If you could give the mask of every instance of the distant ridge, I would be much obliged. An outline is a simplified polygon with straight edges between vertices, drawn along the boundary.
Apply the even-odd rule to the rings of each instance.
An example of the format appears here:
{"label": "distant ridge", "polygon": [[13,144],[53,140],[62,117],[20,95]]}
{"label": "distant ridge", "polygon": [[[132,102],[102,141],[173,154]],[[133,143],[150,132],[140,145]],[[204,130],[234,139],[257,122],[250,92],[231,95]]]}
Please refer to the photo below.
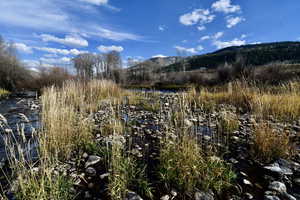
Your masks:
{"label": "distant ridge", "polygon": [[[185,58],[186,66],[186,70],[189,71],[195,70],[203,68],[210,69],[214,69],[226,62],[229,63],[235,62],[237,55],[242,56],[245,61],[245,64],[250,65],[262,65],[273,62],[281,61],[285,61],[293,63],[300,63],[300,42],[279,42],[269,43],[253,44],[238,46],[234,46],[225,48],[211,53],[200,55],[193,56]],[[181,64],[177,62],[163,68],[163,72],[173,72],[182,70]]]}

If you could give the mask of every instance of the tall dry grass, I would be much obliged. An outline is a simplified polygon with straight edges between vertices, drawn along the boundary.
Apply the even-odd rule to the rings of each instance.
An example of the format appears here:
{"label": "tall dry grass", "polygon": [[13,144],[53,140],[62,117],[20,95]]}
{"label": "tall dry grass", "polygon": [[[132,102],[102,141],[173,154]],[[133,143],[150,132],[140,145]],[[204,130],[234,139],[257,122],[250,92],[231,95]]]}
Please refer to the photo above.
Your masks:
{"label": "tall dry grass", "polygon": [[254,134],[254,138],[253,143],[251,147],[252,155],[256,158],[263,162],[267,163],[280,158],[288,158],[293,152],[293,147],[294,147],[290,140],[289,133],[287,132],[280,132],[276,129],[272,128],[270,124],[269,124],[262,123],[255,127]]}
{"label": "tall dry grass", "polygon": [[0,100],[3,96],[4,97],[8,95],[9,95],[9,91],[8,91],[4,89],[0,88]]}
{"label": "tall dry grass", "polygon": [[280,85],[276,87],[272,86],[272,90],[266,86],[263,87],[258,85],[249,84],[246,82],[235,82],[231,89],[223,89],[214,91],[203,88],[200,92],[196,93],[196,95],[194,91],[188,93],[191,99],[200,107],[207,111],[211,111],[215,109],[221,104],[226,104],[234,106],[243,112],[251,112],[257,116],[263,118],[267,118],[272,115],[275,118],[282,120],[298,120],[300,116],[300,99],[299,86],[300,84],[296,82],[292,82]]}
{"label": "tall dry grass", "polygon": [[96,110],[100,105],[100,101],[105,99],[120,98],[122,94],[122,90],[117,85],[110,81],[93,81],[85,83],[72,81],[69,81],[64,84],[62,88],[56,88],[54,87],[46,88],[42,96],[42,117],[43,133],[44,137],[41,142],[42,142],[43,152],[46,151],[46,154],[50,153],[55,155],[61,159],[68,158],[74,150],[90,140],[91,141],[93,124],[89,116],[89,114]]}

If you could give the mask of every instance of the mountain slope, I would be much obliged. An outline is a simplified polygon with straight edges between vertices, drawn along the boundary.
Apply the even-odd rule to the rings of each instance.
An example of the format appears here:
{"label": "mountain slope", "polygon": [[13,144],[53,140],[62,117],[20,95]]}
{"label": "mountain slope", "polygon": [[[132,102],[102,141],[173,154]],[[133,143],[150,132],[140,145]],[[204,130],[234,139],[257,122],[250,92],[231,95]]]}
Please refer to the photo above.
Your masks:
{"label": "mountain slope", "polygon": [[[266,64],[271,62],[282,61],[287,61],[295,63],[300,63],[300,42],[275,42],[277,43],[272,43],[256,44],[225,48],[211,53],[189,57],[185,59],[187,71],[195,70],[203,68],[212,69],[216,68],[226,62],[231,63],[235,61],[237,56],[242,56],[245,61],[245,65],[261,65]],[[181,71],[183,66],[178,62],[162,68],[164,72]]]}

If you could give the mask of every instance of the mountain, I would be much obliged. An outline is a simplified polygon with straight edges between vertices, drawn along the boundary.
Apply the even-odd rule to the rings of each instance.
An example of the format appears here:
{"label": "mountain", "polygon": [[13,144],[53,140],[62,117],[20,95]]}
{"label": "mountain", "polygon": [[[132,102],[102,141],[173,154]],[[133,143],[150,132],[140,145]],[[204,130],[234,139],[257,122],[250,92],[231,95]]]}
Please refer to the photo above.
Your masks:
{"label": "mountain", "polygon": [[[193,56],[185,58],[185,66],[187,71],[197,70],[203,68],[210,69],[214,69],[226,62],[229,63],[235,62],[237,56],[241,56],[244,60],[246,65],[252,65],[256,66],[279,61],[287,61],[293,63],[300,63],[300,42],[277,42],[275,43],[269,43],[255,44],[239,46],[229,47],[210,53],[201,55]],[[164,67],[161,71],[168,72],[182,71],[182,62],[177,62]]]}
{"label": "mountain", "polygon": [[178,62],[179,57],[175,56],[172,56],[168,57],[157,57],[151,58],[142,62],[141,62],[134,66],[127,68],[130,70],[136,70],[140,69],[144,67],[151,67],[155,68],[159,67],[165,67],[176,63],[177,62]]}

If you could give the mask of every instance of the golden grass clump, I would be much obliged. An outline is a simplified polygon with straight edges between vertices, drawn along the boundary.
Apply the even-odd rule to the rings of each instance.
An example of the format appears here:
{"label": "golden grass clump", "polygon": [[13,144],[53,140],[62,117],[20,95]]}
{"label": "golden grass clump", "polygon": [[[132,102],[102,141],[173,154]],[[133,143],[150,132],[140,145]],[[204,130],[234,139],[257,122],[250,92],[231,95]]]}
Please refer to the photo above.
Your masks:
{"label": "golden grass clump", "polygon": [[218,120],[218,130],[223,134],[231,134],[235,131],[238,130],[239,126],[239,121],[236,115],[231,113],[223,112]]}
{"label": "golden grass clump", "polygon": [[205,156],[197,142],[195,137],[185,135],[173,141],[170,140],[165,142],[162,146],[159,159],[160,163],[159,173],[162,182],[169,191],[173,188],[177,189],[184,194],[183,199],[185,195],[192,196],[196,188],[207,191],[212,189],[218,192],[230,186],[232,180],[235,176],[234,172],[231,169],[225,162],[220,159],[212,159],[211,157]]}
{"label": "golden grass clump", "polygon": [[269,124],[261,123],[255,128],[254,133],[254,138],[251,150],[252,150],[252,155],[256,158],[263,162],[267,163],[279,158],[288,158],[291,154],[293,151],[293,146],[291,143],[290,138],[288,133],[283,132],[281,133],[270,126]]}
{"label": "golden grass clump", "polygon": [[0,87],[0,98],[4,97],[8,95],[9,95],[9,91],[8,91],[4,89],[1,89]]}
{"label": "golden grass clump", "polygon": [[270,89],[261,87],[261,86],[250,85],[246,83],[235,82],[230,90],[223,89],[213,90],[203,89],[196,94],[193,90],[188,92],[189,99],[191,99],[200,107],[207,111],[211,111],[215,109],[218,105],[223,104],[232,105],[239,109],[240,111],[245,112],[250,112],[258,117],[267,118],[271,115],[275,118],[282,120],[298,120],[300,116],[300,102],[299,83],[292,82],[274,87],[271,92]]}
{"label": "golden grass clump", "polygon": [[93,81],[85,83],[70,81],[64,84],[62,88],[55,88],[53,87],[45,89],[42,98],[42,117],[43,133],[44,137],[41,142],[42,144],[42,151],[51,154],[57,154],[60,159],[67,158],[69,157],[72,151],[91,139],[92,134],[93,122],[89,117],[89,113],[96,110],[99,106],[101,100],[108,98],[119,98],[123,91],[115,84],[109,81]]}

